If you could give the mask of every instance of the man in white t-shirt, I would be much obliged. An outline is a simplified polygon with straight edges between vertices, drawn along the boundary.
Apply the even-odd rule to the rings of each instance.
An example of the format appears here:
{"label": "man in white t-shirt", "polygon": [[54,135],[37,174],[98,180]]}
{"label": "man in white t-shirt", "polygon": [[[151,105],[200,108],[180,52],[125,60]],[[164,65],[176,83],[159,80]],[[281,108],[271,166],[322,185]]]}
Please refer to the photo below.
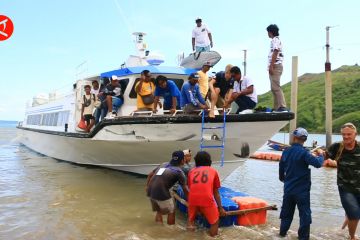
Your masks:
{"label": "man in white t-shirt", "polygon": [[282,74],[283,70],[283,64],[282,66],[283,58],[282,44],[279,38],[279,29],[276,24],[272,24],[267,27],[268,37],[271,38],[270,51],[268,57],[268,67],[269,77],[271,85],[271,90],[273,94],[274,101],[274,105],[273,107],[274,111],[283,112],[288,111],[285,100],[283,92],[280,85],[280,78]]}
{"label": "man in white t-shirt", "polygon": [[236,112],[237,114],[242,111],[245,110],[250,109],[254,109],[257,103],[257,95],[254,86],[253,82],[250,78],[246,76],[242,77],[240,68],[236,66],[235,66],[230,69],[231,77],[233,78],[234,82],[234,86],[232,91],[231,96],[224,104],[224,108],[228,108],[233,101],[235,101],[238,106],[238,108]]}
{"label": "man in white t-shirt", "polygon": [[208,27],[204,24],[202,24],[202,19],[198,18],[195,20],[197,26],[193,29],[192,34],[192,47],[193,51],[199,52],[210,51],[210,46],[212,49],[213,45],[213,44],[211,32]]}

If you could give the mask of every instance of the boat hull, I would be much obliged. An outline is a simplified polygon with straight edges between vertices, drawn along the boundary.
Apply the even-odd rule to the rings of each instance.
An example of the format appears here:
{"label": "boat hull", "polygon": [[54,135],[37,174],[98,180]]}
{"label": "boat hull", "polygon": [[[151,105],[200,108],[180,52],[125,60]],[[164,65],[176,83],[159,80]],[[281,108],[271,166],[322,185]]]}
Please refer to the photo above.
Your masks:
{"label": "boat hull", "polygon": [[[149,123],[145,124],[146,120],[143,124],[116,123],[110,122],[102,126],[91,135],[83,134],[69,134],[18,127],[19,142],[35,151],[53,158],[80,164],[100,166],[140,174],[147,174],[159,164],[170,160],[171,153],[175,150],[189,148],[196,152],[200,149],[201,123],[197,122],[193,123]],[[248,144],[250,154],[254,152],[289,121],[251,122],[228,122],[226,128],[226,136],[224,164],[220,167],[221,149],[206,149],[211,153],[214,167],[220,172],[221,178],[224,178],[242,164],[245,158],[238,158],[242,153],[242,146]],[[204,137],[210,145],[221,145],[221,132],[216,129],[205,132]],[[212,126],[219,125],[219,121],[207,125]]]}

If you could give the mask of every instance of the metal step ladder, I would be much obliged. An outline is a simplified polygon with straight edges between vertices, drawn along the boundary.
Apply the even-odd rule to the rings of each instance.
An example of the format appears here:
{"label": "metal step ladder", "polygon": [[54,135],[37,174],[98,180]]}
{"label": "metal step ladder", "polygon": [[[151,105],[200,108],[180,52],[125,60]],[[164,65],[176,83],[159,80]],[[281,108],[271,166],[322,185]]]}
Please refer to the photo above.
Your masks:
{"label": "metal step ladder", "polygon": [[[220,166],[222,167],[224,164],[224,150],[225,146],[226,126],[226,115],[227,113],[224,109],[223,112],[223,121],[222,125],[218,126],[211,127],[207,127],[205,123],[205,112],[203,109],[202,113],[202,117],[201,134],[200,150],[203,151],[203,149],[210,148],[214,149],[216,148],[220,148],[221,150],[221,162]],[[212,130],[215,129],[222,129],[221,144],[222,145],[206,145],[205,141],[211,141],[209,140],[205,140],[204,137],[204,131],[208,130]]]}

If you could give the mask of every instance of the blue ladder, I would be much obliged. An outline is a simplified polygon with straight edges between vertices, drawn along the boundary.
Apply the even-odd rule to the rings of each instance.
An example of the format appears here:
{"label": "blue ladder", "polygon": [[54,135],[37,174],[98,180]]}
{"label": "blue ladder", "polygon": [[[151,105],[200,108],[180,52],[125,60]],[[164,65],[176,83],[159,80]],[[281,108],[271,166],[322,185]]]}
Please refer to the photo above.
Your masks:
{"label": "blue ladder", "polygon": [[[220,126],[210,127],[206,127],[205,124],[205,112],[203,109],[202,114],[202,118],[201,137],[200,150],[203,151],[203,149],[208,148],[221,148],[221,162],[220,166],[222,167],[224,164],[224,153],[225,143],[226,125],[226,112],[224,108],[223,111],[223,124]],[[221,144],[222,145],[205,145],[204,134],[204,130],[210,130],[212,129],[222,129]]]}

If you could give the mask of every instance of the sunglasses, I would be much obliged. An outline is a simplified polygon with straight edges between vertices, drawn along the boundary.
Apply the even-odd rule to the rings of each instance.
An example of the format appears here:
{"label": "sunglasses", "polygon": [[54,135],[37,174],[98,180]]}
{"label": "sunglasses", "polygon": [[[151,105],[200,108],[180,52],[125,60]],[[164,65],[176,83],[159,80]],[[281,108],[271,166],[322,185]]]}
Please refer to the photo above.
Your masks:
{"label": "sunglasses", "polygon": [[343,125],[342,124],[341,129],[346,128],[347,128],[347,127],[352,129],[356,129],[355,125],[351,123],[347,123]]}

